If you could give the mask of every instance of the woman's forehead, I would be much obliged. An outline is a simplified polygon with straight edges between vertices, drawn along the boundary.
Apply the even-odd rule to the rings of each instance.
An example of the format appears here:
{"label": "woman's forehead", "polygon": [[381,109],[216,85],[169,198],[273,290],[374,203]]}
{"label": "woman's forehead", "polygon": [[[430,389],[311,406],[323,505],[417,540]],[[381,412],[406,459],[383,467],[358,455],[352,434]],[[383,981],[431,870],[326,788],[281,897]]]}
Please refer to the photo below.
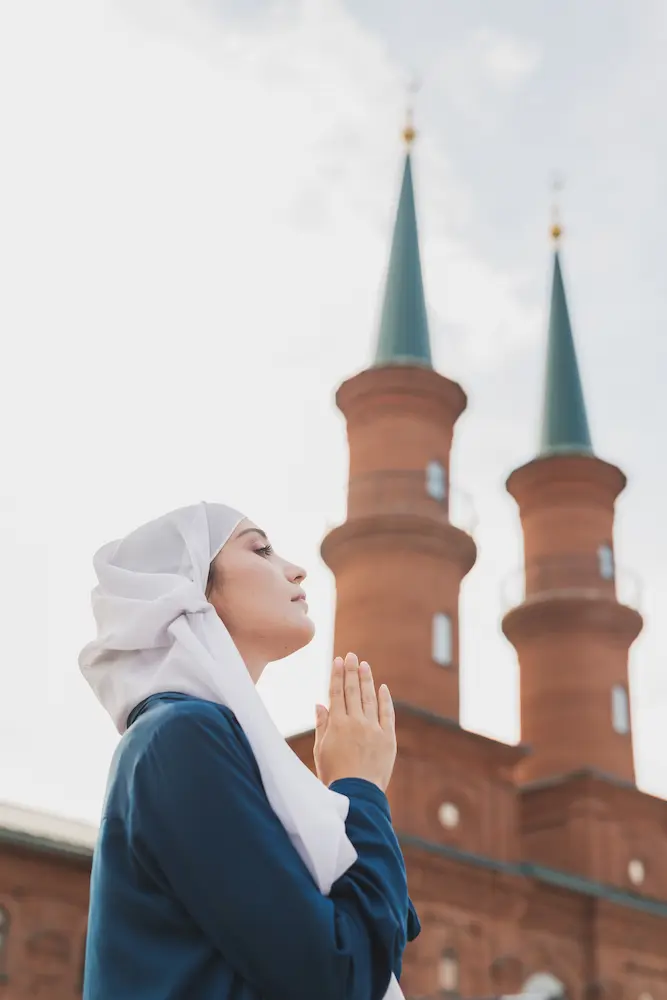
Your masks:
{"label": "woman's forehead", "polygon": [[254,522],[248,518],[244,518],[237,526],[230,539],[233,540],[245,535],[256,532],[266,537],[265,532]]}

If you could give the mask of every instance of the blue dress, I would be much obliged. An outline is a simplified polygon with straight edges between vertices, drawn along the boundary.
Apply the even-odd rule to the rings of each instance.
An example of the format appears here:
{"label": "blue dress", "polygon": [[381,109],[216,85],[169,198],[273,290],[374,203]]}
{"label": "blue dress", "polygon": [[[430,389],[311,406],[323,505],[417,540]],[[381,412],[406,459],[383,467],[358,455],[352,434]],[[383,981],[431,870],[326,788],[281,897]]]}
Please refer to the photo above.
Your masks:
{"label": "blue dress", "polygon": [[232,712],[212,702],[172,693],[153,696],[135,709],[112,762],[99,837],[93,861],[83,1000],[382,1000],[392,972],[399,977],[404,947],[419,933],[419,922],[408,896],[404,859],[391,825],[387,799],[377,786],[360,779],[344,779],[331,786],[351,799],[346,831],[358,854],[358,861],[335,883],[329,897],[322,895],[268,802],[252,750]]}

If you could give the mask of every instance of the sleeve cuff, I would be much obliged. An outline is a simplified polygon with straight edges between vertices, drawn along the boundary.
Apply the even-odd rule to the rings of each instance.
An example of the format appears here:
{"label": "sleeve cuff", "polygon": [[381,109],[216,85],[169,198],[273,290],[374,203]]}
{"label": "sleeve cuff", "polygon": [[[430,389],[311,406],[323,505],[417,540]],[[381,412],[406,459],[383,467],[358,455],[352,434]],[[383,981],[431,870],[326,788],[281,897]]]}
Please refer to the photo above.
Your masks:
{"label": "sleeve cuff", "polygon": [[378,806],[390,817],[390,812],[388,800],[384,792],[374,783],[362,778],[351,777],[336,780],[329,787],[333,790],[352,799],[365,801]]}

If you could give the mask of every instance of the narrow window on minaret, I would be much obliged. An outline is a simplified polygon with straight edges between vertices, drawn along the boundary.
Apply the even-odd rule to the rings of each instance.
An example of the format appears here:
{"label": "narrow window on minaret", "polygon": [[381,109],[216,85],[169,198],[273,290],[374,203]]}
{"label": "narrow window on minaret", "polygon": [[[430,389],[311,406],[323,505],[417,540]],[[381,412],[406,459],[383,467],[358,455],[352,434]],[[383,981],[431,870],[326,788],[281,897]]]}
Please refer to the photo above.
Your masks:
{"label": "narrow window on minaret", "polygon": [[614,576],[614,560],[612,548],[606,543],[599,546],[598,551],[598,561],[600,577],[605,580],[613,580]]}
{"label": "narrow window on minaret", "polygon": [[437,461],[432,461],[428,463],[426,471],[426,486],[427,494],[434,499],[440,502],[445,501],[447,494],[447,485],[445,468]]}
{"label": "narrow window on minaret", "polygon": [[615,684],[612,689],[612,723],[615,732],[622,735],[628,734],[630,730],[630,721],[629,702],[627,690],[623,684]]}
{"label": "narrow window on minaret", "polygon": [[448,997],[457,997],[459,994],[459,983],[460,977],[459,960],[456,952],[452,949],[446,949],[441,956],[438,971],[438,985],[441,995]]}
{"label": "narrow window on minaret", "polygon": [[450,666],[452,662],[452,624],[450,616],[444,613],[439,612],[434,615],[432,625],[432,657],[435,662],[442,666]]}
{"label": "narrow window on minaret", "polygon": [[537,972],[530,976],[523,985],[521,992],[519,996],[527,998],[531,1000],[564,1000],[566,992],[562,983],[553,975],[547,972]]}

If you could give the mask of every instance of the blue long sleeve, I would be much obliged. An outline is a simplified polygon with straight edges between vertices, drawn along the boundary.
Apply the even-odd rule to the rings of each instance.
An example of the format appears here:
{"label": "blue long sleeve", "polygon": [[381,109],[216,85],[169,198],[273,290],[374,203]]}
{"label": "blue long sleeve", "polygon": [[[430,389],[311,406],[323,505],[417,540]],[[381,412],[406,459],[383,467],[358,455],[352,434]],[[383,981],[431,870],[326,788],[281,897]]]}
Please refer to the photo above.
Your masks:
{"label": "blue long sleeve", "polygon": [[359,856],[357,862],[334,884],[329,898],[321,895],[266,798],[254,758],[239,727],[227,711],[210,703],[189,699],[167,707],[134,765],[127,819],[130,849],[137,865],[157,887],[179,902],[214,950],[265,1000],[382,1000],[393,971],[400,972],[402,954],[407,938],[415,936],[420,926],[408,898],[404,861],[392,827],[387,799],[377,787],[359,779],[346,779],[333,786],[351,798],[347,830]]}
{"label": "blue long sleeve", "polygon": [[[388,907],[396,907],[391,916],[401,930],[395,942],[392,972],[400,980],[403,952],[407,943],[417,937],[421,929],[417,914],[408,896],[407,877],[403,856],[392,826],[388,800],[383,792],[374,784],[358,778],[346,778],[333,783],[331,788],[347,796],[351,802],[346,824],[346,833],[358,852],[358,859],[353,868],[333,886],[331,898],[338,898],[339,892],[345,896],[356,892],[356,888],[361,882],[368,890],[357,897],[360,908],[368,913],[368,918],[376,925],[386,919]],[[393,883],[394,892],[375,897],[375,885],[384,868]],[[403,872],[402,885],[395,875],[397,868]],[[369,908],[369,903],[377,904]]]}

